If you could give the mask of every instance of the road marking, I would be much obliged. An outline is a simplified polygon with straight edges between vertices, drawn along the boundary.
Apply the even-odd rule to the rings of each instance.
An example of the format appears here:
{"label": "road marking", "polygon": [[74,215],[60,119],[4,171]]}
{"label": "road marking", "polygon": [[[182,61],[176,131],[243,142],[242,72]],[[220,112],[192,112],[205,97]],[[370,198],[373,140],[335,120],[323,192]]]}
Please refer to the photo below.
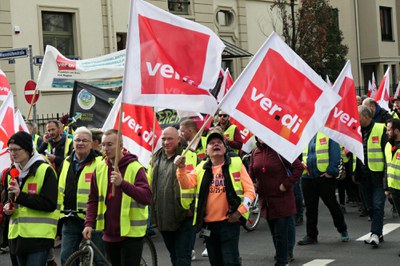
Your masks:
{"label": "road marking", "polygon": [[[383,235],[386,235],[400,227],[400,223],[388,223],[383,226]],[[370,235],[370,233],[369,233],[355,240],[358,241],[363,241],[369,239]]]}
{"label": "road marking", "polygon": [[333,259],[317,259],[313,260],[305,264],[302,265],[304,266],[321,266],[328,265],[330,263],[336,261]]}

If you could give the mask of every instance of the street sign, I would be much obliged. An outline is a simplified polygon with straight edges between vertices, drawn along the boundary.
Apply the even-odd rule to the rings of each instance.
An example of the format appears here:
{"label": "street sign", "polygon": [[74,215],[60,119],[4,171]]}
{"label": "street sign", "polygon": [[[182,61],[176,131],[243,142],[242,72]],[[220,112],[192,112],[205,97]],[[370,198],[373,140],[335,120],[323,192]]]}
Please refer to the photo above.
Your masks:
{"label": "street sign", "polygon": [[28,55],[28,48],[20,48],[16,49],[12,49],[8,50],[0,51],[0,59],[10,59],[23,57],[27,57]]}
{"label": "street sign", "polygon": [[[32,80],[28,80],[25,86],[24,92],[26,101],[29,103],[27,104],[31,104],[33,97],[35,93],[36,83]],[[33,103],[34,105],[37,101],[39,97],[39,92],[37,89],[35,98],[34,100]]]}
{"label": "street sign", "polygon": [[42,65],[43,60],[43,56],[36,56],[32,58],[34,59],[34,65],[40,66],[41,65]]}

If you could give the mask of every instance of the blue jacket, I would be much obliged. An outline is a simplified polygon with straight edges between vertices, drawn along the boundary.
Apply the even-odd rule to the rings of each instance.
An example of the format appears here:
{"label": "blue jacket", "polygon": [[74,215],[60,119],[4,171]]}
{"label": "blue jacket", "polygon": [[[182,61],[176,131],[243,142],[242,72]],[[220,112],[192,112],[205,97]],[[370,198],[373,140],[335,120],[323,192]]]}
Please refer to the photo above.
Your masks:
{"label": "blue jacket", "polygon": [[[339,169],[338,167],[340,162],[341,156],[341,150],[339,144],[329,138],[329,165],[327,169],[327,173],[332,176],[337,176],[339,173]],[[308,151],[307,164],[308,170],[310,175],[303,175],[302,178],[311,178],[311,179],[320,177],[323,173],[317,169],[316,158],[316,151],[315,153],[316,145],[316,134],[311,140],[308,146]]]}

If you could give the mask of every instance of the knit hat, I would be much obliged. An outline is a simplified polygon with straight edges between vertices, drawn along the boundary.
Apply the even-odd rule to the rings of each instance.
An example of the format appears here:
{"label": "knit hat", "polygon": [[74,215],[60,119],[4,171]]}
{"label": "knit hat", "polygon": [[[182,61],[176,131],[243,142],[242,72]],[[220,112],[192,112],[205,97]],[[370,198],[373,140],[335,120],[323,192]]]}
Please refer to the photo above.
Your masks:
{"label": "knit hat", "polygon": [[209,142],[213,139],[217,138],[221,140],[223,143],[225,147],[226,145],[225,138],[221,128],[214,128],[212,130],[211,128],[207,136],[206,144],[208,145]]}
{"label": "knit hat", "polygon": [[19,146],[23,149],[27,151],[28,151],[29,155],[33,153],[33,145],[32,136],[28,133],[24,131],[19,131],[10,137],[7,144],[8,144],[8,147],[11,144],[15,144]]}

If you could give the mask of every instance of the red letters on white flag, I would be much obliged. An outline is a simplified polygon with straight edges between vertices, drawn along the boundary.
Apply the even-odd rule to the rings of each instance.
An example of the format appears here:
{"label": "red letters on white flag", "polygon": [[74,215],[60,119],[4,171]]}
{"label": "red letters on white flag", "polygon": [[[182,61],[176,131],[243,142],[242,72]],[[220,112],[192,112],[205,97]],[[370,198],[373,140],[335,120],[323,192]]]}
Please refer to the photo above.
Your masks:
{"label": "red letters on white flag", "polygon": [[208,28],[192,21],[174,15],[141,0],[133,0],[130,17],[126,63],[124,79],[123,102],[145,106],[153,106],[205,113],[214,114],[217,108],[216,100],[209,92],[216,84],[221,64],[221,56],[224,45],[217,35]]}
{"label": "red letters on white flag", "polygon": [[332,88],[334,92],[338,93],[342,98],[340,102],[334,107],[329,116],[324,128],[320,130],[322,132],[353,153],[362,161],[364,161],[363,145],[361,133],[360,123],[356,98],[355,87],[351,69],[351,63],[348,61]]}
{"label": "red letters on white flag", "polygon": [[384,77],[383,77],[379,87],[378,91],[375,96],[374,99],[378,102],[379,106],[387,110],[388,111],[390,111],[389,105],[389,101],[390,81],[390,68],[389,66],[387,70],[385,73]]}
{"label": "red letters on white flag", "polygon": [[0,69],[0,101],[4,101],[6,98],[11,89],[7,78],[4,72]]}
{"label": "red letters on white flag", "polygon": [[[155,122],[155,128],[153,133],[153,122],[156,118],[151,107],[139,106],[124,103],[122,118],[122,129],[121,133],[123,140],[123,147],[132,153],[138,156],[138,159],[141,164],[146,166],[149,164],[152,153],[152,148],[157,149],[161,147],[160,143],[161,129],[156,119]],[[104,124],[102,130],[105,131],[109,129],[118,129],[118,125],[120,110],[121,98],[121,94],[120,94],[111,110],[109,115]]]}
{"label": "red letters on white flag", "polygon": [[225,97],[220,105],[222,109],[248,128],[252,132],[289,161],[293,162],[308,144],[311,139],[325,123],[330,111],[341,98],[294,52],[281,40],[277,34],[273,33],[259,50]]}
{"label": "red letters on white flag", "polygon": [[7,143],[9,138],[15,133],[14,124],[14,102],[12,91],[10,91],[0,108],[0,171],[5,168],[10,166],[11,162],[10,157],[7,151],[8,148]]}

